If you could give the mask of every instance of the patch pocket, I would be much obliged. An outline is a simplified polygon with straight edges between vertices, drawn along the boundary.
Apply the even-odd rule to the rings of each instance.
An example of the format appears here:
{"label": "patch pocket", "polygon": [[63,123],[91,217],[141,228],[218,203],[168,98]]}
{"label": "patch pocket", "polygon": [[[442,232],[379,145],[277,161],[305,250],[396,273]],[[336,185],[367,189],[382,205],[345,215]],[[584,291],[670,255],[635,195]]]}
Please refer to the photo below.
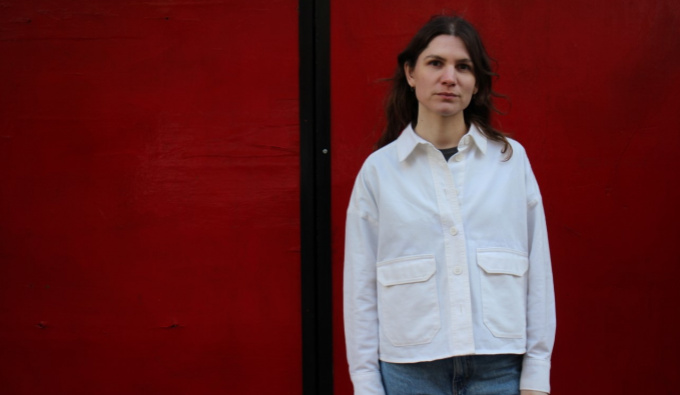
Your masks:
{"label": "patch pocket", "polygon": [[393,346],[403,346],[430,343],[441,327],[436,281],[436,263],[433,255],[416,256],[404,257],[378,263],[377,268],[379,311],[379,321],[381,330]]}
{"label": "patch pocket", "polygon": [[522,338],[526,336],[526,302],[527,286],[525,274],[529,265],[528,255],[524,252],[502,248],[479,248],[477,252],[477,264],[482,269],[480,274],[481,280],[483,317],[485,324],[495,337],[504,338]]}

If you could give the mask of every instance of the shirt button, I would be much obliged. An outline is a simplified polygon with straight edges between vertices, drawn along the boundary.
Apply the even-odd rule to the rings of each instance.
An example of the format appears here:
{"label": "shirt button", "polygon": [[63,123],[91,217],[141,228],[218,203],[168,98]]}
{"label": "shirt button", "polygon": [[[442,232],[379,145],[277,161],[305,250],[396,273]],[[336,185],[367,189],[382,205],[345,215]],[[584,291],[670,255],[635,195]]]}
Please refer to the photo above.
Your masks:
{"label": "shirt button", "polygon": [[463,156],[459,154],[458,155],[454,157],[454,160],[457,162],[459,162],[463,160]]}
{"label": "shirt button", "polygon": [[458,234],[458,229],[457,231],[456,227],[451,227],[450,230],[450,234],[454,236]]}
{"label": "shirt button", "polygon": [[463,273],[463,270],[461,266],[455,266],[454,269],[454,274],[459,275]]}

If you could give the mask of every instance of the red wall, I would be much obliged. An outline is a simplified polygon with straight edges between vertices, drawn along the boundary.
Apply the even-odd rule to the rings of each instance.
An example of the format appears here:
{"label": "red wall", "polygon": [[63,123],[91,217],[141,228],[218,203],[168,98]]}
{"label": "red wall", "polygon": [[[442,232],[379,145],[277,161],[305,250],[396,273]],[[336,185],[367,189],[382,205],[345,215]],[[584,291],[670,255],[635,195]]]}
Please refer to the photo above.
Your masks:
{"label": "red wall", "polygon": [[342,335],[341,287],[344,214],[354,177],[380,131],[385,84],[379,80],[390,76],[396,64],[396,55],[429,16],[454,5],[480,29],[489,53],[497,59],[500,78],[495,88],[509,97],[512,105],[498,103],[509,112],[498,123],[526,147],[544,196],[552,249],[558,308],[558,329],[552,376],[553,394],[594,394],[675,393],[679,348],[677,306],[680,297],[680,254],[675,247],[680,237],[680,188],[678,184],[680,91],[680,3],[671,0],[629,1],[547,1],[543,2],[471,1],[388,1],[376,3],[353,0],[332,3],[332,103],[335,360],[336,394],[351,394]]}
{"label": "red wall", "polygon": [[298,82],[297,1],[198,1],[11,0],[0,3],[0,392],[4,394],[244,394],[271,393],[272,384],[292,394],[301,393]]}
{"label": "red wall", "polygon": [[[0,7],[0,391],[11,394],[60,393],[250,394],[255,393],[301,393],[299,242],[297,1],[201,1],[7,0]],[[680,6],[671,0],[637,2],[603,1],[502,2],[462,0],[455,5],[480,28],[489,50],[499,62],[497,90],[508,95],[513,103],[500,125],[527,147],[546,202],[558,298],[558,336],[554,358],[553,393],[670,393],[677,369],[676,304],[680,296],[677,250],[680,192],[676,182],[680,75]],[[336,395],[351,394],[343,348],[340,296],[344,213],[353,179],[381,127],[381,100],[398,52],[428,16],[452,5],[441,0],[366,2],[347,0],[332,2],[332,77],[333,201]]]}

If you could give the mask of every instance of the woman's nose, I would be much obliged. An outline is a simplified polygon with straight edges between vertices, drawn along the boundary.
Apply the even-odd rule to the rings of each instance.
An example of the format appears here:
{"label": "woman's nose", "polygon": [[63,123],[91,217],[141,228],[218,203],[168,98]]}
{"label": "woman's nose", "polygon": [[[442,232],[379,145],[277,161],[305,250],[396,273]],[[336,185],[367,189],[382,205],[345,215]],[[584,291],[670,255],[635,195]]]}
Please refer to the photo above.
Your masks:
{"label": "woman's nose", "polygon": [[443,76],[442,77],[442,82],[445,84],[455,84],[456,80],[455,69],[453,66],[447,66],[449,67],[445,67]]}

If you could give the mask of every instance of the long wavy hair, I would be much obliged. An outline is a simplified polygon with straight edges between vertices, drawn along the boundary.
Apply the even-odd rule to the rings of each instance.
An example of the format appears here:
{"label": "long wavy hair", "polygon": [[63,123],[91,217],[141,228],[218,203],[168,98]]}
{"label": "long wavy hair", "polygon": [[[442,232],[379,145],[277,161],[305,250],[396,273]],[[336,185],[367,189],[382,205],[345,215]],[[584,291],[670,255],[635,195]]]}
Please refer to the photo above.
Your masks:
{"label": "long wavy hair", "polygon": [[450,35],[460,38],[464,43],[473,63],[473,68],[477,86],[477,92],[464,112],[464,118],[467,128],[473,122],[487,138],[504,144],[502,152],[507,154],[505,160],[509,159],[512,154],[512,148],[503,133],[491,126],[491,118],[492,112],[500,113],[493,103],[493,97],[504,97],[492,90],[492,79],[498,75],[491,68],[492,60],[486,51],[478,33],[472,25],[464,19],[458,16],[437,15],[432,17],[429,22],[418,31],[409,44],[397,57],[398,64],[391,80],[392,85],[385,102],[386,125],[381,136],[376,144],[376,148],[380,148],[397,139],[400,134],[409,123],[416,127],[418,116],[418,100],[408,83],[405,75],[404,66],[414,67],[419,56],[434,38],[440,35]]}

